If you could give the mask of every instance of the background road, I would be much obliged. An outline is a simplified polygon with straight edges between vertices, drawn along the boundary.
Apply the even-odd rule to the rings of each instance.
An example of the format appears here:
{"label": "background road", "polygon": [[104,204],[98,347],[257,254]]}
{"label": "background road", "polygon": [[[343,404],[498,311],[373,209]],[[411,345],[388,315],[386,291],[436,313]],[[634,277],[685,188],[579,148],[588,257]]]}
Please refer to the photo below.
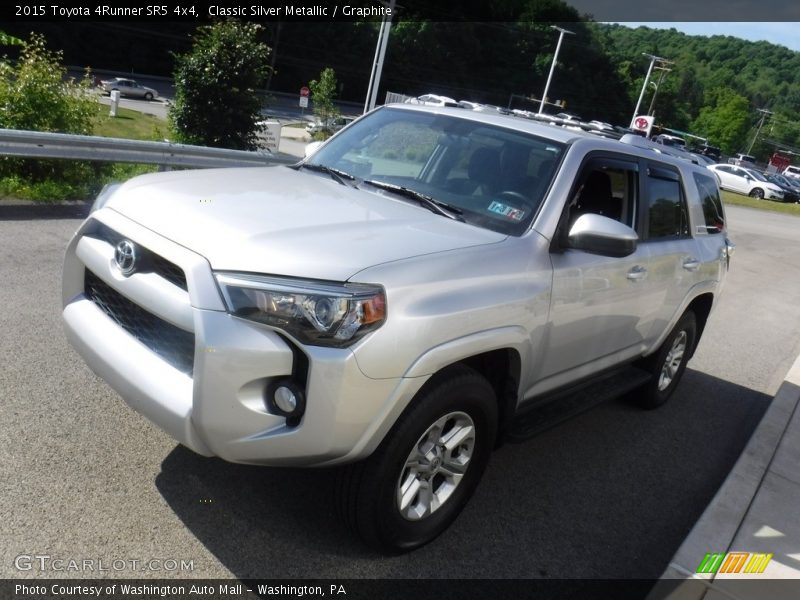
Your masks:
{"label": "background road", "polygon": [[389,558],[374,555],[356,542],[334,518],[331,499],[333,476],[331,471],[258,468],[233,465],[191,454],[131,410],[89,370],[65,341],[60,322],[60,273],[63,251],[83,212],[82,206],[20,206],[0,203],[0,307],[0,479],[4,487],[0,499],[0,577],[98,576],[102,573],[17,571],[13,561],[19,554],[44,554],[61,559],[192,560],[193,572],[112,571],[104,575],[136,577],[190,576],[197,577],[478,577],[657,578],[733,465],[800,347],[800,219],[728,206],[731,235],[738,246],[726,289],[684,379],[670,403],[658,411],[641,411],[621,400],[608,402],[527,442],[503,446],[494,455],[476,495],[454,525],[437,540],[412,554]]}

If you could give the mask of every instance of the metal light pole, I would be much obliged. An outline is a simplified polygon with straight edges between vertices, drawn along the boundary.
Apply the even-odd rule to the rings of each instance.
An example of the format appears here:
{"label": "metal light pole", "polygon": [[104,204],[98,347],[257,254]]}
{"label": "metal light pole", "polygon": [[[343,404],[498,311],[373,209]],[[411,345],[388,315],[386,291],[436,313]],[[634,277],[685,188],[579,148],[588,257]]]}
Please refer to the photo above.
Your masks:
{"label": "metal light pole", "polygon": [[537,114],[542,114],[546,100],[548,91],[557,61],[557,59],[563,38],[565,33],[574,35],[574,32],[569,31],[551,24],[551,28],[559,31],[560,33],[550,70],[544,90],[538,112]]}
{"label": "metal light pole", "polygon": [[652,115],[655,101],[658,92],[661,84],[666,73],[672,70],[664,67],[657,66],[653,68],[656,70],[660,70],[661,72],[659,76],[658,83],[650,82],[650,84],[655,86],[655,90],[648,110],[648,115]]}
{"label": "metal light pole", "polygon": [[665,59],[654,55],[643,53],[641,54],[651,58],[650,64],[643,84],[642,89],[633,114],[631,121],[638,115],[639,108],[641,104],[653,68],[656,61],[663,62],[669,62]]}
{"label": "metal light pole", "polygon": [[[388,44],[388,39],[391,26],[391,17],[395,8],[395,0],[389,0],[388,6],[389,14],[383,19],[378,37],[378,42],[376,46],[376,50],[364,108],[365,113],[374,108],[376,101],[383,65],[385,55]],[[380,3],[387,7],[385,2]]]}

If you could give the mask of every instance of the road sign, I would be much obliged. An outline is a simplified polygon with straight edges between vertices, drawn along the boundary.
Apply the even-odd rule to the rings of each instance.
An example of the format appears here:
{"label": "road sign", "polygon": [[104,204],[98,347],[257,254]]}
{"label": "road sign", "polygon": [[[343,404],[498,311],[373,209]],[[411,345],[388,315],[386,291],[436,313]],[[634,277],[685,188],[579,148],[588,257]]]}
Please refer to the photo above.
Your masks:
{"label": "road sign", "polygon": [[300,95],[301,97],[305,97],[307,98],[310,94],[310,90],[308,87],[304,86],[300,88]]}
{"label": "road sign", "polygon": [[307,108],[308,106],[309,100],[307,96],[300,96],[299,101],[299,106],[302,108]]}

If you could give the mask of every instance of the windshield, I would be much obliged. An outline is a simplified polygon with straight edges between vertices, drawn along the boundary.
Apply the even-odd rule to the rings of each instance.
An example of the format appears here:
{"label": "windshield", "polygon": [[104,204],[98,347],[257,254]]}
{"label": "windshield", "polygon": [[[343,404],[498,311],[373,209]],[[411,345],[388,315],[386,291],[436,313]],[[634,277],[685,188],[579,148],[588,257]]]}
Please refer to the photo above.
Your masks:
{"label": "windshield", "polygon": [[[526,230],[549,187],[564,150],[565,145],[529,134],[452,116],[383,107],[349,127],[312,155],[307,164],[330,167],[354,176],[359,180],[392,184],[429,197],[444,207],[451,207],[465,222],[506,234],[520,235]],[[365,189],[376,189],[366,184]]]}

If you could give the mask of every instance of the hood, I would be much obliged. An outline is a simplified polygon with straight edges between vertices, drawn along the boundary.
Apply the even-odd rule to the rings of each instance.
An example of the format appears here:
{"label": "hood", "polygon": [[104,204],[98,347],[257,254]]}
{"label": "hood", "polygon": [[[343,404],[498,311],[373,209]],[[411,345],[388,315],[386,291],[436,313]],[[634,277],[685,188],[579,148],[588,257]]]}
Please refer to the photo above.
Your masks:
{"label": "hood", "polygon": [[356,189],[337,183],[326,175],[280,167],[197,170],[147,175],[130,180],[116,191],[106,206],[149,229],[205,257],[215,269],[344,281],[365,268],[390,261],[477,245],[496,243],[506,239],[505,235],[449,219],[407,200],[377,192]]}

